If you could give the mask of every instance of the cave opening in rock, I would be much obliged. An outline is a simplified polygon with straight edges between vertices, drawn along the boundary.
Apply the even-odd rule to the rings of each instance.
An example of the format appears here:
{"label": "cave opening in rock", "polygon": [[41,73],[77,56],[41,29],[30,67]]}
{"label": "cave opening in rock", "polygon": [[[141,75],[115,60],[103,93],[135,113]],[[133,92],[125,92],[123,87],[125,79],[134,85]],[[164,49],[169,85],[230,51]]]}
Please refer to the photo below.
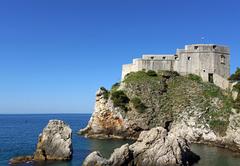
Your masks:
{"label": "cave opening in rock", "polygon": [[172,122],[171,120],[167,121],[166,120],[164,127],[168,132],[170,131]]}

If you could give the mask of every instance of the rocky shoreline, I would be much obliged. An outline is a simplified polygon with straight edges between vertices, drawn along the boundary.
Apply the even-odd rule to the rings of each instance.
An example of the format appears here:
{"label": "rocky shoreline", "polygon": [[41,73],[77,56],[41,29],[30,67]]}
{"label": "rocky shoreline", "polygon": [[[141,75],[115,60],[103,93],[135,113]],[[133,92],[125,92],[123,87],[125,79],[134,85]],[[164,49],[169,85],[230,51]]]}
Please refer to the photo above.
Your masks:
{"label": "rocky shoreline", "polygon": [[[185,139],[192,143],[198,143],[211,145],[226,148],[236,152],[240,152],[240,117],[239,110],[233,107],[234,99],[237,99],[235,91],[233,100],[232,97],[228,92],[214,86],[214,85],[202,83],[201,81],[196,81],[169,73],[163,73],[158,80],[156,78],[151,78],[141,73],[141,74],[147,78],[150,83],[140,78],[136,79],[137,76],[133,74],[133,79],[131,76],[109,91],[104,88],[100,88],[96,94],[96,98],[95,109],[89,122],[86,128],[80,130],[79,134],[92,138],[102,138],[107,139],[111,138],[128,139],[132,139],[136,140],[141,132],[150,130],[152,128],[160,126],[168,130],[169,130],[177,136]],[[124,92],[124,93],[129,100],[126,104],[126,107],[116,106],[114,102],[113,94],[120,91]],[[133,100],[134,96],[138,96],[146,107],[145,112],[140,112],[138,107],[134,107],[134,103],[130,102]],[[173,98],[173,103],[163,100],[166,97],[169,101]],[[180,84],[181,80],[185,84]],[[162,101],[167,102],[162,105]],[[180,85],[178,87],[174,84],[179,84]],[[178,104],[178,100],[182,101]],[[174,98],[179,96],[181,98]]]}
{"label": "rocky shoreline", "polygon": [[162,165],[160,166],[176,165],[187,166],[192,165],[200,160],[200,157],[191,151],[188,142],[184,138],[176,137],[173,133],[167,132],[167,130],[161,127],[157,127],[152,129],[148,131],[143,131],[140,135],[136,142],[131,145],[127,144],[124,145],[119,148],[115,149],[110,158],[108,159],[103,158],[100,152],[93,152],[89,155],[88,155],[83,164],[83,166],[90,166],[94,165],[101,166],[142,166],[146,165],[153,166]]}
{"label": "rocky shoreline", "polygon": [[[126,144],[114,150],[114,151],[109,159],[102,157],[101,153],[96,151],[87,156],[82,166],[90,166],[94,165],[103,166],[139,166],[148,165],[152,166],[163,165],[174,165],[189,166],[198,161],[200,157],[192,152],[189,145],[192,143],[203,144],[225,148],[240,153],[240,107],[239,103],[240,99],[239,90],[233,89],[230,91],[223,90],[212,84],[202,82],[198,77],[192,75],[184,77],[175,72],[146,73],[144,70],[136,73],[130,73],[125,80],[120,83],[114,84],[111,90],[107,90],[102,87],[97,91],[96,96],[95,109],[86,127],[79,130],[79,134],[89,138],[106,139],[126,139],[137,140],[132,145]],[[62,121],[56,120],[50,120],[48,124],[39,136],[36,152],[31,156],[22,156],[11,159],[10,162],[12,164],[42,160],[71,160],[72,156],[72,131],[69,126]]]}

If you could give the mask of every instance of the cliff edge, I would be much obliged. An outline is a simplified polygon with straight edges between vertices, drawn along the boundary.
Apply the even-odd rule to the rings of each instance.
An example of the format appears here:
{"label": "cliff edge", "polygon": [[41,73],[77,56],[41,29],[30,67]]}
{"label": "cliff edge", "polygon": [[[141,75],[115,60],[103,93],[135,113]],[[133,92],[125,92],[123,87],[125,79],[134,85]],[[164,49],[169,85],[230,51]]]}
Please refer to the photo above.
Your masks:
{"label": "cliff edge", "polygon": [[[163,71],[156,73],[153,71],[141,71],[128,74],[122,82],[114,84],[109,91],[102,87],[97,91],[96,98],[95,109],[91,118],[86,128],[80,130],[79,133],[87,137],[104,138],[112,138],[137,139],[141,131],[148,130],[155,127],[162,127],[169,131],[173,132],[180,137],[184,138],[191,142],[211,144],[232,149],[230,150],[240,151],[240,111],[239,102],[240,97],[237,87],[233,92],[229,90],[222,90],[214,84],[203,82],[200,77],[191,74],[187,76],[180,76],[177,72]],[[235,86],[238,87],[239,83]]]}

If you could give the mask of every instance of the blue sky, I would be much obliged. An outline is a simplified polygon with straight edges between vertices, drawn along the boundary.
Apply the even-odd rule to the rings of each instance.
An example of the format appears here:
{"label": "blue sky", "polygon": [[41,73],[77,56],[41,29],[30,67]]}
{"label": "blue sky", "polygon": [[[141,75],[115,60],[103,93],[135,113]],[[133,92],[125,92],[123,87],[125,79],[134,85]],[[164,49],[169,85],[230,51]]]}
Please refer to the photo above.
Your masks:
{"label": "blue sky", "polygon": [[[237,66],[240,66],[239,54],[240,50],[239,44],[240,38],[240,13],[239,8],[240,4],[239,0],[203,0],[199,1],[191,0],[94,0],[2,0],[0,4],[0,113],[81,113],[92,112],[94,104],[96,90],[101,86],[109,87],[121,78],[121,64],[130,63],[133,58],[139,57],[145,53],[175,53],[176,48],[183,48],[185,44],[200,43],[212,43],[228,45],[231,49],[231,71],[233,72]],[[205,36],[205,40],[200,39]]]}

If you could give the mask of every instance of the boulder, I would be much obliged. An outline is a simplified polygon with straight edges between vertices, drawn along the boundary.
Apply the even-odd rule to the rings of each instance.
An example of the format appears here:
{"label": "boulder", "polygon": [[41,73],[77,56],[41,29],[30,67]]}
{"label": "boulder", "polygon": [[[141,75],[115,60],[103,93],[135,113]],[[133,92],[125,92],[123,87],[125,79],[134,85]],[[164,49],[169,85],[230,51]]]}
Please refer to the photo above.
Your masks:
{"label": "boulder", "polygon": [[103,157],[100,152],[96,151],[92,152],[92,153],[88,155],[84,161],[83,166],[107,166],[111,164],[108,160]]}
{"label": "boulder", "polygon": [[37,148],[34,155],[34,160],[70,160],[72,157],[72,139],[71,141],[72,135],[72,131],[69,126],[62,121],[60,120],[50,120],[48,124],[43,130],[43,131],[39,136],[37,147]]}
{"label": "boulder", "polygon": [[114,150],[114,151],[109,159],[104,159],[99,152],[94,152],[89,155],[84,161],[83,166],[90,166],[94,165],[101,166],[143,166],[147,165],[152,166],[158,166],[177,165],[188,166],[193,164],[201,158],[195,154],[191,151],[189,146],[187,140],[176,136],[172,133],[168,133],[167,130],[161,127],[157,127],[147,131],[143,131],[135,143],[131,145],[126,144],[119,148]]}
{"label": "boulder", "polygon": [[12,165],[18,164],[31,162],[33,160],[33,156],[18,156],[20,157],[15,157],[11,159],[10,158],[9,164]]}

